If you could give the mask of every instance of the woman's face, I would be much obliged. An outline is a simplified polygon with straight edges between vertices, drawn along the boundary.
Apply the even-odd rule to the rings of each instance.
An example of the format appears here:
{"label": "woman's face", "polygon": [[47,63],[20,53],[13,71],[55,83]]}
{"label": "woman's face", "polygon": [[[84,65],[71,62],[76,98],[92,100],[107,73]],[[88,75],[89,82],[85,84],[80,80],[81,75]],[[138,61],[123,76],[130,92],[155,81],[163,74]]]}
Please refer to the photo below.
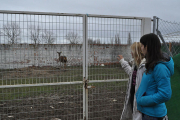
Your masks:
{"label": "woman's face", "polygon": [[147,45],[145,48],[144,46],[141,42],[141,50],[144,55],[148,54],[147,53]]}

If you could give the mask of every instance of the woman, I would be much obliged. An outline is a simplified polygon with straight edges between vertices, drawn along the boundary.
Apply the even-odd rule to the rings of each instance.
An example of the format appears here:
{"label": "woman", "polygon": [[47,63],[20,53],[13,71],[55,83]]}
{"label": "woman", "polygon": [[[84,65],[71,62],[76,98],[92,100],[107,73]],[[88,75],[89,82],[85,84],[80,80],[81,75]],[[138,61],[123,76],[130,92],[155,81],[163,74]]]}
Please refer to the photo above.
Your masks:
{"label": "woman", "polygon": [[127,91],[126,98],[123,111],[120,120],[130,120],[128,119],[135,120],[142,120],[142,114],[138,111],[137,110],[137,106],[136,101],[135,94],[140,84],[142,76],[145,70],[145,60],[143,55],[141,51],[141,47],[140,42],[134,42],[131,46],[131,52],[133,60],[133,64],[132,67],[129,65],[127,61],[125,61],[122,55],[121,56],[120,54],[118,59],[121,64],[122,67],[129,76],[130,79],[129,79]]}
{"label": "woman", "polygon": [[167,111],[165,103],[167,101],[171,98],[172,90],[171,92],[171,87],[170,78],[174,73],[174,63],[171,57],[170,57],[166,54],[161,52],[161,44],[159,39],[157,35],[156,35],[152,33],[142,36],[140,40],[141,44],[141,49],[143,53],[146,57],[146,61],[145,68],[146,66],[146,71],[143,75],[141,83],[138,90],[136,94],[137,104],[137,108],[141,113],[142,111],[142,120],[167,120]]}

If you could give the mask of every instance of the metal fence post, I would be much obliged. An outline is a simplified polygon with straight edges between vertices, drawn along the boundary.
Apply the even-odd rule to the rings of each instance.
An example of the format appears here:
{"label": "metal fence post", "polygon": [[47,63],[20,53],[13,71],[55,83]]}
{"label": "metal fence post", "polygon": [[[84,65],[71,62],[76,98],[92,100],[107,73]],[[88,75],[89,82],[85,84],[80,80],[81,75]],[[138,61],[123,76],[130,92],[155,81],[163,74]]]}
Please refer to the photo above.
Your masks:
{"label": "metal fence post", "polygon": [[156,16],[153,16],[153,33],[156,34],[156,18],[157,20]]}
{"label": "metal fence post", "polygon": [[83,83],[84,81],[83,88],[83,120],[88,120],[88,89],[86,89],[87,84],[88,72],[88,48],[87,33],[88,33],[87,30],[88,30],[87,27],[88,26],[87,23],[87,15],[84,15],[83,18]]}

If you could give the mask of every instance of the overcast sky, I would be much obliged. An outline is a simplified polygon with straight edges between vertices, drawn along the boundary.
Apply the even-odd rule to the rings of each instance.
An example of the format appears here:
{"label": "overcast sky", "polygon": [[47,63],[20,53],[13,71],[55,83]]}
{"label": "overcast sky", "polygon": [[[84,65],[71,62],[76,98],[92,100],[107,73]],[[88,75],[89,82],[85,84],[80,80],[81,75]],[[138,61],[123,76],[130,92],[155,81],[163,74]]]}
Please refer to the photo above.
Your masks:
{"label": "overcast sky", "polygon": [[153,16],[156,16],[164,20],[180,22],[180,14],[179,16],[180,8],[180,0],[1,0],[0,6],[0,10],[4,10],[25,11],[46,12],[68,13],[92,14],[110,15],[127,16],[144,17],[148,17],[153,18]]}
{"label": "overcast sky", "polygon": [[[180,14],[179,16],[180,8],[180,0],[1,0],[0,6],[0,10],[22,11],[45,12],[65,13],[86,14],[109,15],[123,16],[140,17],[148,17],[152,19],[154,15],[160,18],[165,21],[174,22],[180,23]],[[116,24],[116,28],[113,29],[113,31],[111,27],[111,32],[108,32],[109,28],[106,29],[107,33],[101,30],[99,34],[95,29],[91,30],[94,32],[92,36],[92,39],[101,39],[101,40],[109,38],[109,39],[117,33],[124,34],[119,36],[121,37],[121,41],[127,41],[128,34],[131,32],[131,37],[135,40],[139,40],[140,34],[140,32],[136,34],[133,33],[134,29],[137,30],[136,27],[130,29],[128,32],[127,28],[124,33],[120,29],[118,30],[115,29],[120,27],[123,26],[119,24],[119,27]],[[172,33],[173,30],[177,31],[178,29],[178,35],[179,33],[179,27],[175,27],[179,25],[176,25],[176,23],[174,27],[171,23],[170,27],[169,25],[161,25],[162,29],[161,32],[164,33],[164,29],[167,33],[166,34]],[[63,36],[62,40],[67,33],[66,29],[68,28],[60,27],[64,29],[63,33],[62,31],[56,31],[52,33],[60,33],[59,36]],[[6,17],[9,20],[14,20],[12,15],[8,16],[1,14],[3,15],[1,16],[0,17],[4,20],[0,20],[1,22],[6,21]],[[74,28],[73,26],[73,30],[76,29],[80,30],[79,29],[78,27]],[[52,28],[61,29],[59,28],[55,28],[58,26],[56,25]],[[48,23],[48,18],[45,18],[46,22]],[[105,26],[101,26],[97,29],[99,29],[102,27],[107,27]],[[89,37],[91,37],[91,32],[89,32]],[[16,20],[18,21],[18,16],[17,14]],[[82,30],[81,33],[77,33],[82,36]],[[39,20],[39,16],[38,18],[35,20]],[[90,28],[94,26],[90,26],[89,28]],[[32,18],[34,21],[33,17],[32,15]],[[55,18],[52,20],[56,20]],[[163,28],[167,27],[167,29]],[[113,27],[113,25],[110,26]],[[58,40],[60,39],[59,37]]]}

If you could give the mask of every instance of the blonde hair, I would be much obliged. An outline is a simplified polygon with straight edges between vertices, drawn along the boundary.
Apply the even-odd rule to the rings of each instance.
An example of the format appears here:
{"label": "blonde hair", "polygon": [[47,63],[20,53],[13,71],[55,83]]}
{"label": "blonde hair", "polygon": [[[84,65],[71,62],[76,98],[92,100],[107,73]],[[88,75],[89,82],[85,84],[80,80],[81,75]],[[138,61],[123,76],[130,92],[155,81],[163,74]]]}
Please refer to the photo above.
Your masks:
{"label": "blonde hair", "polygon": [[141,51],[141,43],[139,42],[134,42],[131,46],[131,51],[133,55],[134,59],[135,65],[139,66],[141,62],[144,57],[144,56]]}

